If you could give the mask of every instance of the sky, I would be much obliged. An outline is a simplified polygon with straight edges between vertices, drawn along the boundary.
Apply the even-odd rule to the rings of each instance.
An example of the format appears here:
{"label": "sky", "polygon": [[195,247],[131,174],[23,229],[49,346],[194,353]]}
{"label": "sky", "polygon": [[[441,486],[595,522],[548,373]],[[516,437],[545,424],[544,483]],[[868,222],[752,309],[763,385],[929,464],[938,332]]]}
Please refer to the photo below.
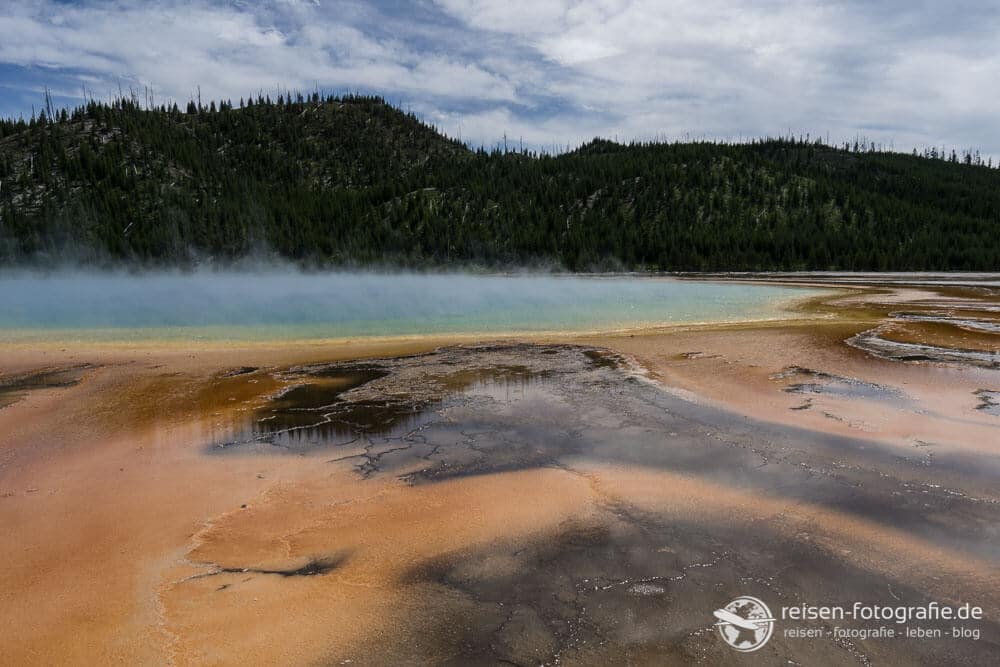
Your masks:
{"label": "sky", "polygon": [[901,152],[935,146],[1000,155],[1000,4],[986,1],[862,0],[819,1],[647,0],[416,0],[408,2],[333,0],[3,0],[0,12],[0,116],[28,116],[42,105],[46,86],[60,105],[78,105],[85,94],[104,99],[121,89],[152,90],[156,101],[187,101],[201,91],[202,99],[230,99],[285,90],[377,93],[449,134],[473,145],[494,145],[504,137],[536,149],[563,150],[598,136],[620,140],[744,139],[763,136],[808,135],[839,143],[865,137]]}

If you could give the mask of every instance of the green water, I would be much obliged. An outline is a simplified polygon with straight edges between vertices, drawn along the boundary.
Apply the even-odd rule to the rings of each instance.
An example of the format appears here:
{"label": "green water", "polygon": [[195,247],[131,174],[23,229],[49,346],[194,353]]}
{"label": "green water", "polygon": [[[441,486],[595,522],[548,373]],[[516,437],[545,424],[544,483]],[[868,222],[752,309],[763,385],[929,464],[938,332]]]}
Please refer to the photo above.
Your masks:
{"label": "green water", "polygon": [[783,308],[793,300],[821,293],[817,290],[720,282],[685,281],[654,277],[617,276],[613,277],[520,275],[309,273],[271,271],[267,272],[213,272],[148,274],[66,273],[47,275],[20,274],[0,276],[0,342],[15,343],[52,340],[117,341],[166,340],[199,340],[240,341],[418,335],[563,331],[608,331],[668,324],[772,319],[788,315]]}

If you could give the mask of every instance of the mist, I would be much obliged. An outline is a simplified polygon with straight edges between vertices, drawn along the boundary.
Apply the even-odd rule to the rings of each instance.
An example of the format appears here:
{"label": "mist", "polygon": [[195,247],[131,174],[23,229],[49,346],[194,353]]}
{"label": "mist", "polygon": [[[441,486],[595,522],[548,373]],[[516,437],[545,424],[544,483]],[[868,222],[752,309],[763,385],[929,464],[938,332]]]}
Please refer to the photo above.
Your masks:
{"label": "mist", "polygon": [[527,274],[483,275],[456,273],[382,273],[362,271],[310,272],[274,267],[252,271],[212,271],[143,273],[70,271],[41,274],[27,272],[0,274],[0,331],[49,329],[62,330],[122,330],[212,329],[201,333],[213,337],[255,338],[373,336],[442,333],[609,329],[657,323],[725,320],[767,316],[779,301],[801,294],[780,287],[679,281],[665,278],[620,276],[608,277]]}

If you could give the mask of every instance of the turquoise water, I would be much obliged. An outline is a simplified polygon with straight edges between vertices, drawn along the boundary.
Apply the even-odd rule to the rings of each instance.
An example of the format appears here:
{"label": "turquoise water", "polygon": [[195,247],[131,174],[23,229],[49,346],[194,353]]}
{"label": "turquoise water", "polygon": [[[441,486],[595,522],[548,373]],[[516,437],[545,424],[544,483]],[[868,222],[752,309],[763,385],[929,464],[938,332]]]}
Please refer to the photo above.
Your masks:
{"label": "turquoise water", "polygon": [[664,324],[769,319],[783,316],[783,305],[820,291],[775,286],[676,280],[666,278],[622,276],[611,277],[512,275],[331,273],[267,272],[212,272],[148,274],[64,273],[48,275],[22,274],[0,276],[0,342],[66,339],[124,341],[150,339],[268,340],[441,334],[619,330]]}

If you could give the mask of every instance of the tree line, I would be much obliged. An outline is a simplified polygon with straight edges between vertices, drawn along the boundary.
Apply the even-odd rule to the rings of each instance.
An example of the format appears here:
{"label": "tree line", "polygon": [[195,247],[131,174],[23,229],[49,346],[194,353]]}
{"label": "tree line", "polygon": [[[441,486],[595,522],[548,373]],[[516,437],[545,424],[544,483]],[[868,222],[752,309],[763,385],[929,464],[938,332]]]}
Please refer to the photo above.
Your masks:
{"label": "tree line", "polygon": [[1000,172],[976,155],[904,154],[886,152],[869,143],[832,147],[808,138],[766,139],[748,143],[694,142],[620,144],[599,138],[563,155],[466,147],[376,96],[278,95],[222,103],[148,106],[131,97],[55,111],[50,105],[29,120],[0,120],[0,263],[69,261],[106,265],[185,266],[209,260],[223,262],[261,253],[315,265],[386,264],[409,266],[479,265],[490,267],[537,264],[576,270],[1000,270]]}

